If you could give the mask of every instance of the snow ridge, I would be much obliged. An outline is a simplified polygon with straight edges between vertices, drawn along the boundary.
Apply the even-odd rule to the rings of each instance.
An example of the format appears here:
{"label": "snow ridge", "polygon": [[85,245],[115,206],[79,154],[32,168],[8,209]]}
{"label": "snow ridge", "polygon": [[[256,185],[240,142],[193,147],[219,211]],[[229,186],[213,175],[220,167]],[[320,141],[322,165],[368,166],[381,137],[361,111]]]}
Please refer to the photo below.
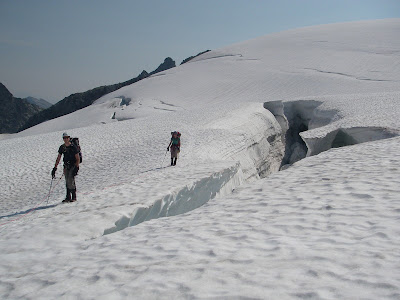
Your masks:
{"label": "snow ridge", "polygon": [[121,230],[127,227],[134,226],[145,221],[158,218],[179,215],[195,209],[203,205],[216,197],[230,194],[233,190],[243,182],[243,174],[241,171],[239,162],[230,167],[214,173],[208,177],[196,181],[173,191],[169,194],[154,202],[152,205],[139,207],[129,216],[124,215],[116,222],[114,227],[104,230],[104,235],[110,234]]}

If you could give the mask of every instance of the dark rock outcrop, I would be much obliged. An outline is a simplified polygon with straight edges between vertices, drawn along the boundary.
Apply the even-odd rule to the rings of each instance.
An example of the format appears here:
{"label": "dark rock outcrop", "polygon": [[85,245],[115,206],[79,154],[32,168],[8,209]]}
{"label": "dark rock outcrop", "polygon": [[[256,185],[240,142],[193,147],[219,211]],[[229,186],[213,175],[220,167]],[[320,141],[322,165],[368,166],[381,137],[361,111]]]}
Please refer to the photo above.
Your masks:
{"label": "dark rock outcrop", "polygon": [[172,58],[168,57],[167,57],[162,64],[160,64],[158,68],[150,73],[150,75],[153,75],[160,72],[167,70],[171,68],[176,67],[175,61]]}
{"label": "dark rock outcrop", "polygon": [[194,58],[199,56],[212,50],[207,50],[202,52],[201,52],[194,56],[191,56],[183,60],[180,65],[181,65],[190,61]]}
{"label": "dark rock outcrop", "polygon": [[42,110],[39,106],[29,103],[26,99],[15,98],[1,82],[0,84],[0,133],[13,133],[18,132],[23,125],[28,119]]}

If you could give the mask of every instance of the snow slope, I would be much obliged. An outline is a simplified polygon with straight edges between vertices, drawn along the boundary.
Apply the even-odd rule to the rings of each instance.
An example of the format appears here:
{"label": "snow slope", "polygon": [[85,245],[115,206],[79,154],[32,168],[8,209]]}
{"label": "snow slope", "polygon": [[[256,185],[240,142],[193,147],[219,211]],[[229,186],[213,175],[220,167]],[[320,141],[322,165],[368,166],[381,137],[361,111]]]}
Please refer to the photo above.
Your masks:
{"label": "snow slope", "polygon": [[[399,232],[399,210],[400,54],[400,20],[393,19],[310,27],[269,35],[206,53],[191,62],[156,75],[102,97],[91,106],[66,116],[43,123],[18,134],[5,136],[0,142],[0,177],[4,188],[0,192],[1,205],[0,222],[0,297],[6,299],[123,299],[252,298],[379,299],[400,297]],[[54,181],[49,199],[50,176],[63,130],[81,139],[84,161],[77,179],[78,203],[60,204],[64,194],[63,178]],[[169,159],[166,149],[172,130],[182,131],[182,151],[176,167],[168,167]]]}

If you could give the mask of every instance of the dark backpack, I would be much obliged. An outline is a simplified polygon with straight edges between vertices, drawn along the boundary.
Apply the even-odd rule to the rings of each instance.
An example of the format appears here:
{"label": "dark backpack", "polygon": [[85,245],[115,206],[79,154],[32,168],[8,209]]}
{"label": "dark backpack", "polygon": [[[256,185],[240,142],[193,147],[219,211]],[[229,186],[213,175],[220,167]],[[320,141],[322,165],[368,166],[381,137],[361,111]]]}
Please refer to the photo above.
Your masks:
{"label": "dark backpack", "polygon": [[79,142],[79,138],[75,137],[71,139],[71,143],[75,145],[78,150],[80,159],[80,163],[82,163],[82,155],[81,148]]}

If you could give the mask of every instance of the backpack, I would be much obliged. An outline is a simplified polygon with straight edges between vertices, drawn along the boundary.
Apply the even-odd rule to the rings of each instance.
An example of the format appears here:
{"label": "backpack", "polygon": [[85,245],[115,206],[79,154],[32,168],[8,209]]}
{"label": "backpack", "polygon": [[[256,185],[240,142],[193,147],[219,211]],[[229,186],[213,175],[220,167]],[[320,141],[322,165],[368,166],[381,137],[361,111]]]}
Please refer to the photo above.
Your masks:
{"label": "backpack", "polygon": [[171,136],[173,136],[174,133],[176,133],[178,138],[179,139],[180,139],[181,133],[177,131],[175,131],[173,132],[171,132]]}
{"label": "backpack", "polygon": [[[175,133],[177,134],[178,146],[179,148],[180,144],[180,139],[181,133],[177,131],[173,131],[175,132],[171,132],[171,137],[172,135],[171,140],[171,144],[173,139],[173,134]],[[171,147],[173,146],[177,146],[173,144],[172,143]]]}
{"label": "backpack", "polygon": [[79,142],[79,138],[75,137],[71,139],[71,143],[75,145],[78,150],[80,159],[80,163],[82,163],[82,155],[81,148]]}

